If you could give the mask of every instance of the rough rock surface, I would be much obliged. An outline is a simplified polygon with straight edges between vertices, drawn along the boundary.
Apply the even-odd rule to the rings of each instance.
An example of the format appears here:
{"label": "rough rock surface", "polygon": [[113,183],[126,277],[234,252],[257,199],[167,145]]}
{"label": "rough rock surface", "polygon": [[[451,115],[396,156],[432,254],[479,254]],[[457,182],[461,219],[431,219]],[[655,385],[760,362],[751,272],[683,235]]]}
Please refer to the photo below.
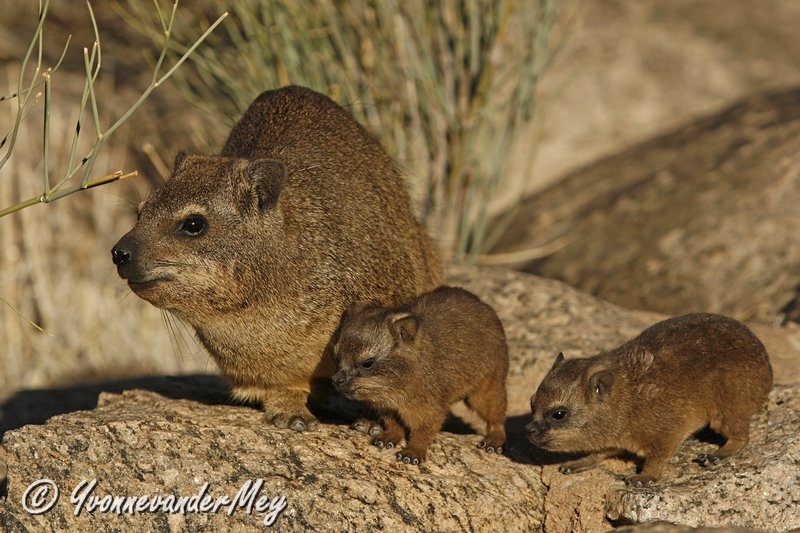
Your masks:
{"label": "rough rock surface", "polygon": [[[238,509],[229,517],[227,505],[218,512],[172,514],[161,512],[116,515],[73,503],[71,494],[83,480],[98,480],[93,496],[198,495],[207,481],[209,498],[234,497],[248,483],[264,482],[258,494],[271,500],[284,496],[287,505],[275,521],[281,530],[393,530],[412,529],[483,530],[491,527],[535,529],[542,520],[542,487],[538,467],[521,468],[511,458],[488,455],[475,446],[475,438],[443,434],[429,450],[430,462],[418,468],[396,463],[391,452],[369,446],[367,438],[341,425],[328,425],[318,432],[303,435],[268,427],[256,409],[224,405],[208,406],[189,400],[168,399],[149,391],[134,391],[116,395],[101,395],[98,409],[57,417],[44,427],[30,426],[7,434],[4,442],[10,468],[6,525],[13,532],[21,524],[30,531],[66,527],[73,530],[221,530],[261,524],[270,513]],[[61,491],[60,501],[49,513],[26,516],[20,500],[27,486],[41,477],[55,480]]]}
{"label": "rough rock surface", "polygon": [[601,298],[626,307],[675,314],[701,310],[726,314],[742,320],[775,323],[786,319],[800,321],[800,201],[800,88],[753,96],[736,105],[574,172],[553,186],[525,200],[494,251],[512,252],[552,243],[562,246],[549,256],[521,265],[526,271],[561,280]]}
{"label": "rough rock surface", "polygon": [[[755,422],[751,445],[733,461],[705,470],[690,462],[692,456],[707,446],[690,440],[670,464],[674,477],[654,489],[627,490],[620,479],[634,468],[630,462],[610,461],[593,471],[566,477],[557,472],[558,457],[535,451],[526,441],[522,430],[529,417],[528,399],[559,349],[571,356],[585,355],[616,345],[662,317],[651,314],[627,311],[569,288],[561,283],[509,271],[456,266],[448,272],[453,283],[467,286],[495,306],[506,326],[512,360],[509,382],[509,439],[504,457],[489,456],[475,447],[477,440],[463,405],[453,410],[464,419],[454,418],[432,444],[427,462],[421,468],[397,464],[391,452],[370,446],[367,437],[348,429],[341,420],[324,424],[319,432],[300,434],[267,426],[256,409],[228,404],[225,386],[216,376],[145,378],[130,383],[136,390],[100,394],[97,409],[71,412],[64,405],[81,406],[105,386],[59,390],[57,401],[46,402],[47,391],[23,391],[0,406],[0,411],[13,413],[15,423],[6,423],[0,462],[7,463],[6,500],[0,499],[0,527],[10,531],[61,530],[239,530],[261,528],[270,511],[238,508],[229,516],[230,504],[217,498],[235,498],[241,490],[264,496],[263,504],[287,505],[274,520],[278,530],[342,530],[607,531],[615,524],[662,521],[690,526],[732,526],[781,531],[799,527],[800,389],[776,387],[766,412]],[[209,502],[225,502],[218,512],[143,512],[121,515],[89,506],[107,496],[175,497],[207,495]],[[38,479],[52,479],[60,489],[60,500],[44,514],[28,514],[21,503],[26,490]],[[72,491],[89,491],[85,481],[98,480],[83,506],[71,502]],[[28,506],[47,499],[42,487],[28,491]],[[641,526],[636,531],[665,531],[660,524]],[[61,412],[43,425],[22,425]],[[118,382],[108,387],[115,392],[125,388]]]}

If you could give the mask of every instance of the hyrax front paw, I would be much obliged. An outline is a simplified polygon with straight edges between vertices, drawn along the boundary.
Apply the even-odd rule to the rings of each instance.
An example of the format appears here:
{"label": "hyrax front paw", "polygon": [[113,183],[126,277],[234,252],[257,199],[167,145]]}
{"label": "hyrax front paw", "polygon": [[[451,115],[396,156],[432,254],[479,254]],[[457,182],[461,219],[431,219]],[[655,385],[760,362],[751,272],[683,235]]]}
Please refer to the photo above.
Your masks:
{"label": "hyrax front paw", "polygon": [[629,477],[625,480],[625,484],[629,486],[638,488],[643,487],[648,487],[654,485],[657,479],[652,476],[638,474]]}
{"label": "hyrax front paw", "polygon": [[376,438],[371,441],[373,445],[379,447],[377,448],[382,448],[391,449],[395,447],[396,443],[390,440],[385,441],[379,438]]}
{"label": "hyrax front paw", "polygon": [[373,440],[372,439],[372,444],[380,448],[392,449],[399,444],[402,439],[402,435],[397,434],[389,431],[381,431],[381,433],[377,434]]}
{"label": "hyrax front paw", "polygon": [[306,431],[314,431],[318,429],[318,421],[311,413],[306,406],[308,393],[302,390],[288,389],[269,389],[261,392],[262,407],[267,420],[279,428],[289,428],[299,432]]}
{"label": "hyrax front paw", "polygon": [[585,471],[594,468],[598,463],[602,455],[591,454],[584,457],[564,462],[561,466],[560,464],[558,471],[563,474],[571,474]]}
{"label": "hyrax front paw", "polygon": [[406,464],[419,465],[424,461],[425,456],[424,452],[419,452],[419,451],[406,448],[396,454],[397,460]]}
{"label": "hyrax front paw", "polygon": [[312,415],[290,414],[281,413],[273,416],[271,421],[277,428],[289,428],[295,431],[301,432],[306,431],[316,431],[318,428],[318,422]]}
{"label": "hyrax front paw", "polygon": [[499,455],[503,454],[503,442],[494,442],[488,439],[484,439],[477,444],[478,448],[483,449],[488,453],[495,453]]}

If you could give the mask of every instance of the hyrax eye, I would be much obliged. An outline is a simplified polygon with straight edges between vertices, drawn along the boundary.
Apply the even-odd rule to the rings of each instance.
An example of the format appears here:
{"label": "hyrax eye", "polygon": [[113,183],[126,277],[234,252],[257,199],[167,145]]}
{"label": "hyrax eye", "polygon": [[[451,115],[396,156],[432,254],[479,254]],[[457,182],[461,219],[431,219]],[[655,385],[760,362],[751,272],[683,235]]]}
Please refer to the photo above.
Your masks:
{"label": "hyrax eye", "polygon": [[568,413],[567,409],[563,408],[559,408],[555,410],[550,414],[551,418],[555,420],[560,421],[564,420],[568,415]]}
{"label": "hyrax eye", "polygon": [[365,360],[361,363],[361,369],[369,371],[373,369],[375,364],[375,360],[374,358],[370,358]]}
{"label": "hyrax eye", "polygon": [[208,224],[204,216],[198,215],[190,215],[179,225],[179,232],[184,235],[194,237],[200,236],[206,231]]}

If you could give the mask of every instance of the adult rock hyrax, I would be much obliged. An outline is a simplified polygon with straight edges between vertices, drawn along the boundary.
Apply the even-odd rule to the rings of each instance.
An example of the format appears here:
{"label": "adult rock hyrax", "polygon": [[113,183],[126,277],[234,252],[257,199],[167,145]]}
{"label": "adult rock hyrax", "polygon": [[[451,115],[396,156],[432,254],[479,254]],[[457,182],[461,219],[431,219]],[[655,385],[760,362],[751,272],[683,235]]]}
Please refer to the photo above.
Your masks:
{"label": "adult rock hyrax", "polygon": [[751,417],[765,402],[772,383],[772,372],[767,352],[758,338],[744,325],[734,319],[712,314],[689,314],[660,322],[643,331],[639,336],[621,346],[593,357],[567,360],[560,354],[531,400],[533,419],[526,429],[532,443],[544,449],[557,452],[590,452],[588,456],[562,464],[560,469],[564,474],[589,469],[606,457],[627,451],[644,460],[640,473],[627,479],[628,484],[639,486],[652,483],[659,478],[665,463],[689,435],[707,426],[728,440],[712,454],[702,454],[697,461],[704,467],[739,452],[747,444]]}
{"label": "adult rock hyrax", "polygon": [[135,226],[113,247],[112,256],[120,275],[137,295],[189,323],[231,384],[235,398],[261,402],[266,415],[277,426],[303,430],[317,425],[306,404],[330,387],[331,357],[324,357],[347,305],[358,300],[375,300],[387,305],[399,303],[440,284],[441,265],[430,239],[413,215],[408,194],[398,169],[381,147],[349,113],[325,96],[305,88],[292,86],[260,94],[233,128],[220,155],[177,155],[172,176],[141,204]]}
{"label": "adult rock hyrax", "polygon": [[345,315],[333,354],[338,369],[332,378],[335,387],[347,397],[364,402],[381,416],[385,429],[374,437],[373,444],[392,449],[406,436],[406,447],[396,457],[406,463],[420,464],[425,458],[427,448],[443,424],[452,403],[462,400],[487,423],[486,436],[478,445],[489,452],[501,453],[505,438],[504,423],[507,403],[505,383],[508,367],[508,352],[503,326],[493,309],[473,294],[461,288],[440,287],[395,308],[355,303]]}

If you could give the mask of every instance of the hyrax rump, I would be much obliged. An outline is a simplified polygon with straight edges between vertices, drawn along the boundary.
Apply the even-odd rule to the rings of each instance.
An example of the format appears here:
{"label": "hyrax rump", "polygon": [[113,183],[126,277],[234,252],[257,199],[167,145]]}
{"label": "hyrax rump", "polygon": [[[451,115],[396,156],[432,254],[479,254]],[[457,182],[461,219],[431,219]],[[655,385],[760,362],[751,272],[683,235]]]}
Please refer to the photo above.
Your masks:
{"label": "hyrax rump", "polygon": [[430,239],[412,214],[409,196],[396,166],[376,141],[345,110],[326,97],[307,88],[292,86],[260,94],[233,128],[220,155],[178,155],[171,178],[149,196],[140,207],[136,224],[114,247],[111,255],[120,275],[137,295],[189,323],[231,384],[235,398],[261,402],[267,416],[276,426],[310,430],[317,424],[306,405],[328,387],[333,370],[330,357],[325,356],[346,306],[356,300],[374,300],[390,306],[437,286],[442,275],[439,260]]}
{"label": "hyrax rump", "polygon": [[509,363],[506,339],[502,325],[494,310],[473,294],[460,288],[441,287],[421,295],[404,305],[393,307],[359,304],[352,305],[343,319],[340,334],[333,351],[338,371],[331,377],[335,387],[347,397],[364,402],[381,416],[385,428],[372,442],[379,447],[393,448],[407,435],[407,446],[397,454],[397,459],[407,463],[420,464],[425,458],[427,448],[443,424],[452,404],[463,399],[487,424],[486,436],[478,445],[490,452],[501,453],[505,438],[504,423],[507,403],[505,383]]}
{"label": "hyrax rump", "polygon": [[561,472],[570,473],[591,468],[604,458],[625,451],[632,452],[644,460],[640,473],[629,478],[626,483],[637,486],[652,483],[659,478],[665,463],[689,435],[707,426],[727,439],[715,453],[698,457],[698,462],[705,467],[739,451],[747,444],[751,417],[765,402],[772,383],[772,372],[767,352],[758,338],[744,325],[730,318],[712,314],[690,314],[661,321],[643,331],[639,336],[615,349],[589,358],[567,360],[560,354],[531,400],[533,420],[527,427],[529,439],[540,448],[557,452],[590,452],[589,456],[562,464]]}

